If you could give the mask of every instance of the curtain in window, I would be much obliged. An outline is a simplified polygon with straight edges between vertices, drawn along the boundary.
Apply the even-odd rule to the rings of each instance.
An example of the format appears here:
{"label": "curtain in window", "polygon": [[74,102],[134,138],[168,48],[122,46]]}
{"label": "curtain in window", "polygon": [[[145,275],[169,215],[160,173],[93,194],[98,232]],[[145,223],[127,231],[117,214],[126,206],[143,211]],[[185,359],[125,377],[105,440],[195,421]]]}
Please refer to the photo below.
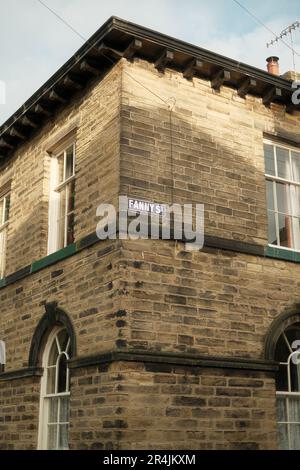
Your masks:
{"label": "curtain in window", "polygon": [[275,360],[279,361],[279,370],[276,376],[277,400],[278,441],[280,450],[300,450],[300,357],[300,351],[299,347],[300,339],[300,324],[297,323],[288,327],[280,336],[277,342],[275,354]]}
{"label": "curtain in window", "polygon": [[281,396],[277,398],[277,407],[278,429],[278,434],[279,448],[282,450],[300,450],[300,397],[295,397]]}
{"label": "curtain in window", "polygon": [[42,429],[40,447],[44,449],[53,450],[64,450],[68,448],[69,410],[70,389],[69,386],[69,372],[68,365],[70,345],[70,339],[65,329],[56,328],[50,336],[48,343],[45,349],[44,360],[44,371],[41,390],[42,394],[41,398],[42,402],[41,431]]}

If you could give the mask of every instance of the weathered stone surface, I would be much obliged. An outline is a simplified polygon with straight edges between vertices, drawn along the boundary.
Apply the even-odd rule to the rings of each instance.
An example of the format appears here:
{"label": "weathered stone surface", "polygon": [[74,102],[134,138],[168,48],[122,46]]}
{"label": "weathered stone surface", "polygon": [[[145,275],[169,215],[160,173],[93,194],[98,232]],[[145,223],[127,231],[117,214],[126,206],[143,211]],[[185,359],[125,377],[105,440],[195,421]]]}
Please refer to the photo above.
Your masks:
{"label": "weathered stone surface", "polygon": [[[168,70],[162,77],[152,65],[140,60],[122,61],[101,81],[95,80],[84,96],[78,97],[43,128],[0,172],[0,188],[11,180],[12,197],[7,249],[7,276],[47,255],[49,176],[50,157],[47,151],[51,142],[73,123],[77,124],[75,241],[95,231],[97,206],[102,202],[115,203],[119,194],[166,203],[205,203],[205,234],[216,237],[263,246],[267,244],[267,219],[264,176],[263,133],[295,135],[299,132],[299,115],[286,115],[278,104],[265,109],[260,98],[248,96],[242,101],[231,88],[222,87],[218,94],[212,91],[209,82],[198,78],[188,81],[178,72]],[[7,372],[27,367],[32,335],[43,313],[45,302],[55,301],[70,317],[76,334],[78,358],[126,348],[162,352],[176,352],[208,356],[262,359],[265,337],[273,320],[285,309],[299,303],[300,265],[212,247],[199,252],[186,252],[183,243],[171,241],[115,241],[111,240],[85,247],[78,253],[0,290],[0,332],[7,346]],[[275,449],[276,445],[275,380],[266,372],[153,363],[119,362],[71,368],[70,448],[79,449]],[[31,449],[37,446],[40,377],[25,377],[14,380],[0,381],[0,449]],[[153,93],[166,100],[175,96],[176,104],[172,113]],[[129,72],[146,86],[141,86],[125,72]]]}

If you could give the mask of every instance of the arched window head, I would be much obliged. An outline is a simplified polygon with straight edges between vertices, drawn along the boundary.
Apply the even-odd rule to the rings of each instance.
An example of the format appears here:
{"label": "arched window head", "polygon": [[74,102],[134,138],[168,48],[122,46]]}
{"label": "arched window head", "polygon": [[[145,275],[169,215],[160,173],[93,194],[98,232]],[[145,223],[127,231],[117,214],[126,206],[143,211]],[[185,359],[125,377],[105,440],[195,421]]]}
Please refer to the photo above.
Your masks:
{"label": "arched window head", "polygon": [[278,425],[278,435],[279,447],[282,449],[300,450],[300,322],[287,326],[282,332],[277,341],[275,349],[275,355],[274,359],[279,362],[279,370],[276,377],[277,411]]}
{"label": "arched window head", "polygon": [[38,324],[33,335],[29,355],[28,365],[31,367],[36,367],[42,365],[42,354],[44,350],[46,341],[47,341],[49,332],[58,325],[63,326],[66,330],[71,341],[70,346],[69,353],[76,357],[76,338],[74,329],[69,317],[66,312],[57,306],[57,302],[45,303],[45,312]]}
{"label": "arched window head", "polygon": [[69,410],[70,389],[69,382],[69,374],[68,361],[70,357],[71,341],[66,328],[62,326],[57,326],[52,329],[49,335],[44,351],[42,363],[44,371],[41,383],[40,423],[39,436],[39,448],[53,450],[62,449],[68,449]]}

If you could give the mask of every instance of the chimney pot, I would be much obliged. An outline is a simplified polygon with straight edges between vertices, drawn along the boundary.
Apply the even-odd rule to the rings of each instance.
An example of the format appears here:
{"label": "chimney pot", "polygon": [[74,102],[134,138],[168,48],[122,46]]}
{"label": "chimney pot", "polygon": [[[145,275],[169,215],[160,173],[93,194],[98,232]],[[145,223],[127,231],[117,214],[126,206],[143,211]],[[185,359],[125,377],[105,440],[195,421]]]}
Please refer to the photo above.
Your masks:
{"label": "chimney pot", "polygon": [[279,58],[276,56],[271,56],[266,59],[267,63],[267,69],[269,73],[279,76],[280,72],[279,71]]}

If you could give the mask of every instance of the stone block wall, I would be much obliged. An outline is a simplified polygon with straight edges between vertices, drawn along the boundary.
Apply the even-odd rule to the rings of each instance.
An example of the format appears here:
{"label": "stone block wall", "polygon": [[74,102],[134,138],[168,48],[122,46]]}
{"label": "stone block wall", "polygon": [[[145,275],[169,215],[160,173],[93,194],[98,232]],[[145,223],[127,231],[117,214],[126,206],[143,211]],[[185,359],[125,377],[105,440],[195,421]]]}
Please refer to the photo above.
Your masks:
{"label": "stone block wall", "polygon": [[[71,392],[70,447],[76,449],[276,449],[275,382],[271,366],[254,370],[253,361],[263,360],[265,339],[273,321],[285,310],[299,305],[299,264],[231,250],[206,247],[200,252],[187,252],[182,242],[157,240],[121,241],[108,240],[99,242],[0,289],[0,332],[7,346],[6,372],[0,378],[0,448],[35,448],[37,441],[40,374],[27,368],[33,335],[47,303],[55,301],[70,318],[77,339],[77,356],[71,360]],[[213,91],[209,82],[198,78],[188,81],[178,72],[168,70],[162,75],[150,64],[140,60],[129,62],[122,60],[101,81],[95,80],[88,89],[47,124],[0,172],[0,189],[11,181],[12,197],[7,253],[7,275],[46,256],[49,183],[49,148],[76,127],[77,144],[75,242],[96,231],[96,207],[101,202],[116,203],[119,194],[157,202],[205,203],[205,235],[264,248],[268,242],[263,149],[263,137],[270,134],[299,142],[299,115],[287,115],[280,106],[263,107],[261,98],[249,96],[242,100],[230,87],[222,87],[220,92]],[[154,354],[153,359],[102,359],[115,351],[130,354],[134,352]],[[222,361],[223,357],[245,361],[243,367],[232,364],[199,366],[204,357]],[[164,363],[160,357],[169,352],[172,364]],[[182,365],[185,355],[196,362]],[[133,80],[128,73],[138,79],[143,85]]]}
{"label": "stone block wall", "polygon": [[178,449],[225,450],[245,450],[276,449],[276,430],[274,380],[267,373],[207,368],[175,366],[161,364],[130,362],[117,362],[112,365],[73,370],[72,376],[71,429],[70,441],[72,449],[127,449],[132,450],[143,449],[174,450]]}

